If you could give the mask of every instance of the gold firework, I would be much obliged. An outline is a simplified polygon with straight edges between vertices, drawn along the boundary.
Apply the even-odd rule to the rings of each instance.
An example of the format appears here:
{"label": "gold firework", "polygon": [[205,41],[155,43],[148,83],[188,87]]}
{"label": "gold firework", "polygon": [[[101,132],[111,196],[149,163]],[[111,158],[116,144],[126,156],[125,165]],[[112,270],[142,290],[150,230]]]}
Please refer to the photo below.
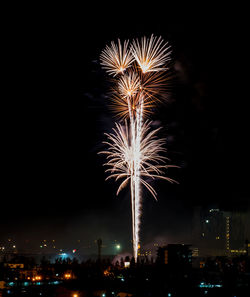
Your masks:
{"label": "gold firework", "polygon": [[135,118],[138,111],[139,104],[143,99],[143,116],[145,117],[149,117],[155,104],[155,100],[152,100],[153,96],[147,96],[141,92],[142,91],[136,93],[135,95],[128,97],[121,96],[119,92],[116,91],[118,90],[113,89],[111,94],[109,98],[110,98],[110,102],[109,104],[111,111],[115,114],[116,118],[122,121],[129,118],[131,119],[131,115],[134,119]]}
{"label": "gold firework", "polygon": [[141,40],[137,39],[133,41],[131,49],[134,57],[140,68],[143,73],[160,71],[167,70],[163,67],[170,58],[171,51],[170,50],[170,46],[168,46],[168,43],[164,43],[163,39],[160,37],[154,37],[152,33],[150,40],[145,37],[141,38]]}
{"label": "gold firework", "polygon": [[119,92],[122,97],[127,98],[133,97],[139,90],[141,83],[140,84],[140,79],[137,73],[132,71],[129,71],[129,72],[125,74],[119,78],[118,85],[117,87]]}
{"label": "gold firework", "polygon": [[100,56],[100,59],[102,67],[111,75],[115,76],[118,74],[123,74],[126,69],[130,66],[134,59],[132,55],[130,50],[128,50],[128,45],[129,41],[125,41],[123,45],[123,47],[121,43],[119,38],[118,41],[118,45],[116,45],[112,40],[111,45],[112,46],[106,46],[106,47],[102,52]]}

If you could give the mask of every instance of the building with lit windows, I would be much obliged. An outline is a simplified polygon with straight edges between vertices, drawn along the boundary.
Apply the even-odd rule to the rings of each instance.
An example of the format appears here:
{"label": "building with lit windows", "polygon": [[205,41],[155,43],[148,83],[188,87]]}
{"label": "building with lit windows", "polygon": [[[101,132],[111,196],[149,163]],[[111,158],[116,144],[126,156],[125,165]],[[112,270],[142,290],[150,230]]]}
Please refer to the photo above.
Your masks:
{"label": "building with lit windows", "polygon": [[192,245],[199,250],[199,256],[229,256],[247,253],[245,241],[250,238],[250,227],[249,220],[250,214],[249,210],[241,211],[227,211],[221,210],[217,207],[205,209],[200,207],[194,209],[192,228]]}
{"label": "building with lit windows", "polygon": [[192,264],[192,250],[190,249],[190,245],[180,244],[169,244],[163,247],[158,247],[157,258],[158,263],[162,264],[166,264],[170,266],[172,268],[178,268],[176,269],[183,268],[190,268]]}

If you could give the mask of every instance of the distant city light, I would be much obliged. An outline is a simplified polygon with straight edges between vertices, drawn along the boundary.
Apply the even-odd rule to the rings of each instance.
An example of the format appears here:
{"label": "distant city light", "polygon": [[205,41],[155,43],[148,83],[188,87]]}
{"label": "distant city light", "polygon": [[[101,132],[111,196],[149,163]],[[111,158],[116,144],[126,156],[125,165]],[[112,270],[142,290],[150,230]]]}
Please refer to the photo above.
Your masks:
{"label": "distant city light", "polygon": [[126,268],[130,267],[130,262],[124,262],[124,267]]}
{"label": "distant city light", "polygon": [[120,244],[117,244],[116,246],[116,250],[117,248],[118,250],[121,248]]}
{"label": "distant city light", "polygon": [[219,212],[221,210],[217,209],[210,209],[209,212]]}
{"label": "distant city light", "polygon": [[59,255],[61,259],[66,259],[68,256],[68,254],[66,253],[60,253]]}
{"label": "distant city light", "polygon": [[209,220],[207,218],[206,223],[209,223]]}
{"label": "distant city light", "polygon": [[68,273],[64,275],[65,280],[66,279],[70,279],[71,278],[71,274]]}
{"label": "distant city light", "polygon": [[220,284],[213,284],[202,282],[201,282],[199,286],[201,288],[219,288],[223,286]]}

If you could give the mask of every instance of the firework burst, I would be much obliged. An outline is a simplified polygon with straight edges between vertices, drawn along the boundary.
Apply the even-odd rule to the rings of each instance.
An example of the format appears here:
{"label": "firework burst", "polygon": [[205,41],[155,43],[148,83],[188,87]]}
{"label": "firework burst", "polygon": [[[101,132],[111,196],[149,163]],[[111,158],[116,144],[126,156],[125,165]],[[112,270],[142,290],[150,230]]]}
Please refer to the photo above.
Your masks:
{"label": "firework burst", "polygon": [[118,40],[118,45],[116,45],[112,40],[111,45],[112,46],[106,46],[106,47],[102,52],[100,56],[101,64],[106,71],[111,75],[115,76],[118,74],[123,74],[126,69],[131,65],[134,59],[133,55],[132,55],[130,50],[128,50],[128,41],[124,41],[123,47],[121,43],[119,38]]}
{"label": "firework burst", "polygon": [[141,38],[141,40],[137,39],[133,41],[131,49],[134,57],[140,68],[143,73],[152,72],[156,72],[166,70],[163,66],[170,60],[170,53],[171,55],[170,46],[166,43],[164,41],[161,37],[158,38],[153,36],[152,34],[149,40],[145,37]]}
{"label": "firework burst", "polygon": [[108,139],[105,143],[109,148],[105,151],[100,152],[106,155],[108,160],[105,164],[109,168],[105,171],[110,174],[107,179],[113,178],[117,181],[122,180],[117,191],[117,195],[126,186],[130,184],[132,219],[133,249],[135,261],[137,261],[139,238],[141,207],[141,184],[156,198],[157,194],[154,188],[150,185],[149,180],[158,178],[166,180],[172,183],[176,181],[164,175],[165,169],[169,167],[176,167],[165,163],[167,159],[163,154],[167,152],[164,147],[165,143],[164,139],[158,139],[157,136],[159,129],[150,130],[151,121],[144,122],[144,117],[149,115],[152,111],[152,107],[159,101],[163,93],[167,93],[166,83],[171,76],[162,74],[168,70],[168,66],[170,59],[170,47],[165,43],[161,37],[158,38],[151,35],[150,39],[144,37],[140,40],[134,40],[130,47],[128,41],[125,41],[123,46],[118,38],[118,46],[113,42],[102,51],[100,58],[102,67],[107,70],[109,74],[114,76],[115,86],[112,90],[111,102],[111,106],[116,115],[125,124],[117,123],[112,133],[106,134]]}
{"label": "firework burst", "polygon": [[113,133],[104,133],[106,134],[108,141],[103,142],[108,146],[108,151],[101,151],[100,154],[106,154],[108,162],[103,165],[110,167],[105,171],[110,174],[106,179],[114,178],[117,181],[124,178],[117,191],[117,195],[128,184],[130,179],[133,178],[135,165],[138,159],[140,159],[139,165],[140,175],[140,181],[154,197],[157,200],[156,196],[157,194],[153,187],[146,180],[158,178],[166,180],[172,183],[176,181],[164,175],[164,169],[171,167],[177,167],[173,165],[165,165],[167,158],[162,153],[166,153],[165,144],[165,138],[158,139],[157,134],[160,129],[150,130],[151,122],[149,121],[143,123],[141,129],[141,145],[140,152],[137,152],[131,141],[131,136],[132,132],[129,127],[126,120],[125,125],[116,122],[116,128],[113,128]]}
{"label": "firework burst", "polygon": [[125,98],[130,98],[134,96],[139,90],[141,84],[140,79],[137,73],[135,72],[128,72],[119,78],[118,85],[118,90],[121,96]]}

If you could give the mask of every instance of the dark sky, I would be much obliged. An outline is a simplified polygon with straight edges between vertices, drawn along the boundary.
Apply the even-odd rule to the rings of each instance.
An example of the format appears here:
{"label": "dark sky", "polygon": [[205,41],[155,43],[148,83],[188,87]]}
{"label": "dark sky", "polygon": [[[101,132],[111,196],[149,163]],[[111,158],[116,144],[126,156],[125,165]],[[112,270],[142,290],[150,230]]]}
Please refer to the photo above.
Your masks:
{"label": "dark sky", "polygon": [[150,9],[150,16],[147,7],[144,11],[134,10],[112,12],[95,4],[88,8],[66,7],[30,8],[19,14],[19,9],[6,11],[4,54],[3,82],[2,137],[2,157],[1,216],[0,221],[1,229],[0,240],[10,236],[18,238],[50,238],[55,237],[71,239],[79,238],[90,241],[100,237],[107,242],[116,239],[127,242],[130,235],[129,191],[125,189],[118,198],[114,195],[118,186],[112,182],[105,182],[105,174],[102,165],[104,159],[96,154],[102,148],[103,132],[110,132],[114,124],[114,118],[106,106],[107,76],[98,63],[100,53],[107,43],[118,38],[131,39],[151,34],[160,35],[171,43],[173,50],[174,67],[177,74],[171,100],[156,111],[152,118],[164,127],[163,133],[167,138],[168,153],[172,163],[182,168],[169,170],[168,175],[178,180],[180,185],[170,185],[164,182],[154,182],[159,198],[158,204],[146,192],[143,204],[142,237],[146,242],[167,235],[170,241],[186,233],[185,226],[191,215],[193,206],[198,204],[207,206],[216,204],[223,208],[245,207],[249,202],[248,172],[249,158],[248,154],[249,120],[246,63],[246,23],[244,17],[236,20],[239,11],[218,11],[214,9],[201,8],[196,12],[191,13],[178,9]]}

